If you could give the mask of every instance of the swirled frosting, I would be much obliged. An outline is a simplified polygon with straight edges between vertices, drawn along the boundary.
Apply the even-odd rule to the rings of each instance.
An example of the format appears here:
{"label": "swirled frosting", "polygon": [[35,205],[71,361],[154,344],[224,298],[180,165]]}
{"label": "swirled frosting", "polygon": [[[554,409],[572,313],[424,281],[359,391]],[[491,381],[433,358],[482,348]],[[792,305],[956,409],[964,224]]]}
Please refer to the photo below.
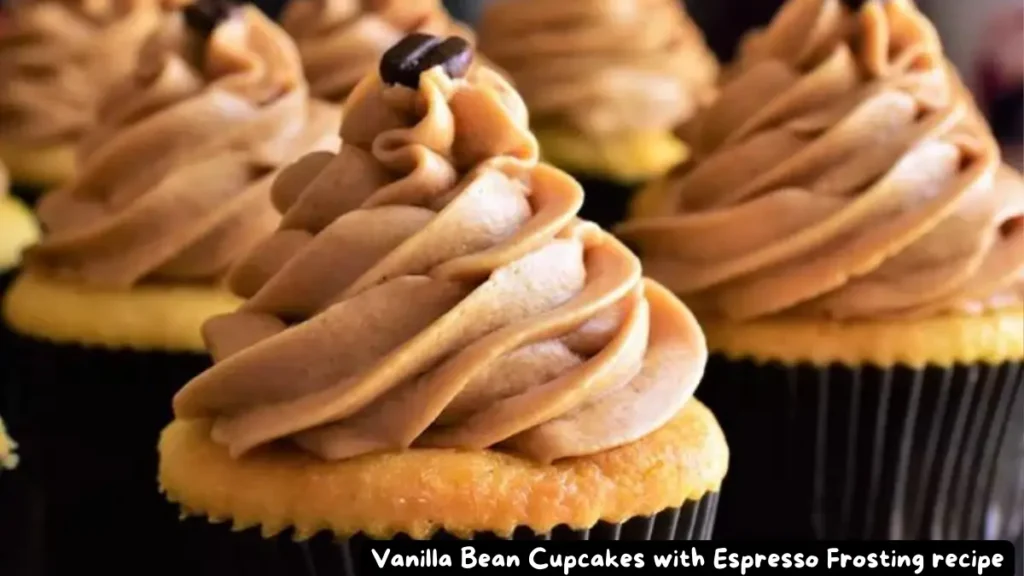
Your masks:
{"label": "swirled frosting", "polygon": [[438,66],[422,74],[418,90],[384,85],[375,73],[359,86],[348,103],[341,152],[310,154],[284,172],[275,184],[274,198],[284,213],[281,229],[231,274],[235,292],[250,299],[238,312],[210,320],[204,333],[216,364],[182,389],[173,402],[178,418],[213,418],[212,437],[236,455],[282,438],[323,459],[334,460],[413,446],[482,449],[498,445],[541,462],[592,453],[633,441],[662,426],[690,398],[703,372],[706,350],[702,333],[685,307],[663,288],[642,278],[639,261],[611,235],[575,217],[582,201],[582,188],[564,172],[537,162],[537,148],[522,101],[497,73],[480,66],[465,79],[452,80]]}
{"label": "swirled frosting", "polygon": [[409,33],[418,32],[439,35],[454,34],[468,39],[472,39],[472,32],[451,19],[439,0],[295,0],[287,5],[282,15],[282,26],[296,40],[314,96],[341,104],[365,75],[377,65],[382,54]]}
{"label": "swirled frosting", "polygon": [[27,254],[27,267],[67,280],[105,288],[124,289],[145,281],[204,282],[221,276],[231,264],[275,229],[280,218],[270,199],[270,186],[278,170],[304,153],[336,146],[340,113],[331,105],[310,100],[296,49],[288,36],[253,7],[244,7],[215,28],[208,39],[199,41],[176,14],[144,47],[134,74],[112,90],[100,106],[99,125],[81,142],[81,172],[71,184],[44,196],[37,210],[48,235]]}
{"label": "swirled frosting", "polygon": [[157,0],[20,0],[11,4],[9,19],[0,30],[0,134],[5,139],[44,146],[75,143],[93,125],[95,109],[104,92],[133,69],[138,50],[148,35],[158,27],[168,3]]}
{"label": "swirled frosting", "polygon": [[605,135],[631,131],[671,130],[711,97],[718,69],[716,60],[704,44],[702,34],[685,13],[679,0],[496,0],[486,7],[479,25],[481,51],[509,73],[527,104],[536,125],[565,126],[589,135]]}
{"label": "swirled frosting", "polygon": [[658,198],[649,215],[623,225],[620,236],[641,249],[646,270],[703,314],[745,320],[780,314],[848,319],[978,312],[1021,303],[1024,291],[1024,185],[1019,174],[1003,165],[991,134],[943,54],[935,30],[910,0],[870,1],[853,13],[837,0],[790,0],[768,27],[747,39],[717,102],[687,128],[695,158],[659,183]]}

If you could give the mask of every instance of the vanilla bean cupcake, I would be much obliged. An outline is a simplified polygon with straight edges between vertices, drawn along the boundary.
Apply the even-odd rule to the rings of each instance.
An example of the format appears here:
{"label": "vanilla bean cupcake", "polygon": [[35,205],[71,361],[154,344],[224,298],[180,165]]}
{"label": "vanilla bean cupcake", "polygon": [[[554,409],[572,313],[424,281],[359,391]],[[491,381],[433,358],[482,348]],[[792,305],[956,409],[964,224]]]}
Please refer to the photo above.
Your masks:
{"label": "vanilla bean cupcake", "polygon": [[691,396],[701,377],[706,353],[702,333],[689,311],[665,289],[643,277],[637,257],[597,225],[577,219],[584,191],[568,174],[539,162],[522,100],[498,74],[481,65],[468,73],[472,51],[462,39],[411,35],[390,50],[349,98],[340,152],[310,154],[283,172],[274,185],[274,200],[284,214],[281,228],[232,272],[232,286],[246,301],[237,312],[209,320],[203,331],[215,365],[186,385],[174,399],[175,419],[160,438],[160,482],[169,500],[193,517],[186,524],[195,571],[232,574],[361,573],[359,549],[369,539],[410,538],[701,539],[709,537],[719,485],[726,471],[728,450],[713,415]]}
{"label": "vanilla bean cupcake", "polygon": [[49,551],[76,550],[77,554],[46,553],[56,572],[96,567],[119,572],[128,558],[110,553],[115,542],[148,554],[159,542],[172,543],[159,521],[167,511],[156,490],[156,455],[153,449],[160,429],[171,419],[170,399],[180,386],[208,366],[199,328],[208,318],[234,310],[241,301],[224,287],[224,274],[238,258],[273,232],[281,219],[271,202],[270,187],[279,169],[306,153],[336,147],[340,113],[335,107],[311,99],[293,40],[254,7],[204,0],[175,14],[142,46],[135,71],[105,97],[95,129],[81,141],[81,168],[73,182],[42,197],[37,213],[46,230],[41,242],[26,252],[23,270],[6,295],[3,314],[15,336],[13,356],[4,360],[14,366],[32,430],[18,433],[23,464],[42,457]]}
{"label": "vanilla bean cupcake", "polygon": [[481,51],[508,72],[529,107],[532,125],[546,160],[572,173],[588,192],[582,215],[606,226],[622,220],[633,188],[662,174],[686,156],[686,147],[674,134],[674,129],[713,97],[718,66],[703,37],[678,0],[496,0],[486,5],[478,28]]}
{"label": "vanilla bean cupcake", "polygon": [[148,35],[158,27],[173,2],[158,0],[14,0],[7,5],[6,21],[0,31],[0,159],[9,166],[17,194],[33,202],[39,192],[67,182],[75,171],[75,150],[79,141],[94,125],[96,107],[101,98],[113,85],[134,68],[138,50]]}
{"label": "vanilla bean cupcake", "polygon": [[[20,261],[23,250],[34,243],[38,238],[39,233],[38,226],[29,208],[22,202],[9,194],[9,179],[5,166],[0,162],[0,299],[13,278]],[[0,414],[9,414],[15,400],[12,396],[13,388],[7,385],[8,380],[13,377],[13,369],[0,360]],[[0,358],[6,358],[10,335],[2,322],[0,322]]]}
{"label": "vanilla bean cupcake", "polygon": [[295,40],[300,52],[313,95],[334,103],[342,104],[361,79],[377,66],[382,54],[408,34],[416,32],[439,35],[453,34],[471,40],[473,36],[472,32],[452,19],[439,0],[293,0],[286,5],[281,17],[282,26]]}
{"label": "vanilla bean cupcake", "polygon": [[[946,59],[934,28],[910,0],[869,1],[853,9],[836,0],[790,0],[767,28],[749,35],[737,60],[725,73],[718,101],[687,126],[694,158],[640,195],[634,218],[616,231],[639,250],[646,270],[697,311],[714,354],[700,395],[721,418],[735,456],[720,519],[721,537],[860,539],[1009,539],[1021,530],[1020,440],[1024,431],[1024,180],[1002,162],[992,134]],[[786,472],[762,474],[773,465]]]}

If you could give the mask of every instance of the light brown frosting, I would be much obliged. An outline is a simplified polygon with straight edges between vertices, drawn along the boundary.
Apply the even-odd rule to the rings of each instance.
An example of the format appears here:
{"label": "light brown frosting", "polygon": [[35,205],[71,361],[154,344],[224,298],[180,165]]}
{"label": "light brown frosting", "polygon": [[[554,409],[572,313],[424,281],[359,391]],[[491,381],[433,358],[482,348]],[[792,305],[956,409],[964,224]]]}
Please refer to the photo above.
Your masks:
{"label": "light brown frosting", "polygon": [[718,66],[716,60],[704,44],[702,33],[689,18],[678,0],[496,0],[487,6],[479,25],[481,51],[509,73],[530,109],[535,124],[570,128],[591,135],[605,135],[628,131],[671,130],[711,97]]}
{"label": "light brown frosting", "polygon": [[438,0],[294,0],[287,5],[282,15],[282,26],[296,40],[314,96],[341,104],[367,73],[376,67],[382,54],[409,33],[418,32],[442,36],[455,35],[472,40],[472,32],[454,21]]}
{"label": "light brown frosting", "polygon": [[138,50],[149,34],[157,28],[164,14],[163,5],[171,3],[157,0],[19,0],[10,5],[9,19],[0,30],[0,137],[42,146],[73,144],[91,127],[99,99],[113,84],[132,70]]}
{"label": "light brown frosting", "polygon": [[935,30],[909,0],[871,1],[854,15],[837,0],[790,0],[768,28],[747,39],[716,104],[693,121],[687,130],[695,158],[662,182],[656,216],[629,222],[620,229],[621,236],[641,249],[646,270],[702,313],[744,320],[778,314],[822,316],[843,319],[981,311],[1020,303],[1024,294],[1024,185],[1019,174],[1001,164],[998,149],[968,93],[945,60]]}
{"label": "light brown frosting", "polygon": [[239,312],[209,321],[204,332],[216,365],[189,383],[174,400],[177,418],[213,418],[212,437],[236,456],[275,440],[285,439],[328,461],[413,446],[482,449],[498,445],[542,462],[597,452],[636,440],[665,424],[690,398],[702,374],[707,352],[701,331],[685,307],[665,289],[642,278],[638,259],[608,233],[575,217],[582,201],[582,188],[564,172],[537,162],[537,142],[528,130],[525,106],[503,78],[482,66],[465,79],[451,80],[438,66],[422,75],[419,90],[383,85],[375,72],[359,86],[348,103],[341,152],[310,154],[283,173],[274,186],[274,200],[284,213],[282,228],[231,275],[236,292],[249,299]]}
{"label": "light brown frosting", "polygon": [[61,278],[106,288],[127,288],[144,281],[204,282],[221,276],[233,262],[275,230],[280,218],[269,197],[272,180],[281,167],[306,153],[336,147],[340,113],[331,105],[310,100],[296,49],[288,36],[253,7],[245,7],[217,27],[205,44],[191,35],[179,14],[146,44],[136,73],[109,93],[100,109],[100,125],[82,141],[80,175],[69,185],[44,196],[37,211],[49,234],[27,256],[27,266]]}

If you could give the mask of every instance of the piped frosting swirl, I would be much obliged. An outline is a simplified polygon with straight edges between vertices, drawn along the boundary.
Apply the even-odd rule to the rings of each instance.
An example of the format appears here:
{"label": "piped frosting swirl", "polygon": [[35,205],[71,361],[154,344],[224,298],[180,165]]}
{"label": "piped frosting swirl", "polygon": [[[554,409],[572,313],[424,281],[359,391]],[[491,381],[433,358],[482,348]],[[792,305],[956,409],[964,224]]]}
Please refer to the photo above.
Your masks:
{"label": "piped frosting swirl", "polygon": [[689,117],[712,96],[719,65],[706,46],[701,32],[685,13],[679,0],[495,0],[486,7],[479,26],[481,51],[509,73],[530,109],[535,125],[567,127],[593,137],[632,131],[670,130]]}
{"label": "piped frosting swirl", "polygon": [[27,254],[28,268],[54,277],[104,288],[123,289],[148,281],[209,282],[218,280],[236,260],[275,229],[280,218],[270,199],[270,187],[278,170],[305,153],[337,146],[340,113],[328,104],[310,100],[297,52],[289,37],[253,7],[241,7],[213,29],[208,38],[188,29],[178,13],[144,47],[134,74],[109,92],[100,108],[99,125],[84,140],[80,149],[81,171],[70,185],[44,196],[37,211],[48,233],[41,243]]}
{"label": "piped frosting swirl", "polygon": [[416,32],[438,35],[453,34],[469,39],[473,38],[472,32],[454,21],[438,0],[297,0],[287,5],[282,15],[282,26],[296,40],[314,96],[336,103],[342,103],[365,75],[376,66],[382,54],[409,33]]}
{"label": "piped frosting swirl", "polygon": [[465,79],[449,79],[438,65],[422,75],[417,89],[384,84],[376,72],[363,81],[348,101],[341,152],[310,154],[285,171],[274,185],[274,200],[284,214],[281,229],[232,272],[232,287],[248,300],[237,312],[211,320],[203,330],[216,365],[190,382],[174,399],[177,418],[212,418],[212,438],[236,455],[284,439],[327,461],[414,447],[503,448],[543,462],[597,452],[633,441],[664,425],[691,396],[703,372],[707,352],[701,331],[685,307],[658,284],[642,279],[639,261],[608,233],[575,217],[583,199],[581,187],[563,172],[537,162],[537,142],[528,129],[524,102],[496,72],[476,66]]}
{"label": "piped frosting swirl", "polygon": [[1020,175],[1002,164],[993,137],[943,54],[936,31],[910,0],[868,1],[854,13],[837,0],[790,0],[767,29],[751,34],[726,78],[718,101],[686,127],[687,139],[694,147],[694,157],[650,191],[645,215],[620,227],[620,236],[640,249],[646,271],[685,299],[699,313],[742,320],[781,315],[851,319],[975,312],[1021,303],[1024,298],[1024,188]]}
{"label": "piped frosting swirl", "polygon": [[158,27],[165,13],[164,4],[172,4],[158,0],[17,0],[10,6],[9,19],[0,30],[0,137],[24,144],[43,146],[73,144],[88,131],[93,122],[95,109],[103,94],[134,67],[138,50],[149,34]]}

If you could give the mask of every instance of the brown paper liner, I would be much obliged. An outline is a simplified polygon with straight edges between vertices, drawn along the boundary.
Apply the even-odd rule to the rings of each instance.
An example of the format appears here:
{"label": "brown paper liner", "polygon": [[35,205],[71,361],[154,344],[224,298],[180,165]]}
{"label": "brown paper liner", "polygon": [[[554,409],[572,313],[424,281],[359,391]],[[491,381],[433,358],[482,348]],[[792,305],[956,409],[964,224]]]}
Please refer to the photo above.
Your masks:
{"label": "brown paper liner", "polygon": [[[369,566],[363,567],[363,548],[372,540],[362,534],[341,541],[328,533],[322,533],[309,540],[296,542],[290,531],[265,539],[257,527],[235,533],[228,523],[212,524],[204,517],[193,517],[182,522],[187,553],[181,573],[196,576],[336,576],[360,576],[369,572]],[[522,527],[516,530],[510,540],[634,540],[709,540],[714,524],[718,493],[709,493],[699,500],[686,502],[682,507],[667,509],[651,517],[638,517],[619,524],[600,522],[589,530],[573,530],[565,526],[556,527],[551,533],[538,535],[528,528]],[[445,532],[439,532],[430,540],[508,540],[489,533],[479,533],[468,539],[461,539]],[[409,540],[408,536],[400,533],[393,540]]]}
{"label": "brown paper liner", "polygon": [[[9,357],[5,360],[18,374],[12,385],[15,400],[10,431],[19,444],[20,467],[9,477],[19,478],[21,487],[16,494],[0,494],[0,525],[7,525],[32,545],[3,543],[3,556],[21,566],[32,567],[24,575],[79,574],[95,569],[105,573],[133,573],[138,567],[134,557],[179,552],[176,541],[179,522],[158,493],[156,444],[162,427],[172,419],[171,402],[174,392],[209,365],[209,359],[204,355],[102,349],[59,344],[13,335]],[[111,542],[133,553],[111,555]],[[0,568],[0,574],[15,574]]]}
{"label": "brown paper liner", "polygon": [[713,354],[697,396],[715,412],[730,444],[730,472],[724,483],[715,539],[1014,539],[1021,533],[1021,519],[1024,418],[1024,366],[1021,362],[915,369],[904,367],[783,365],[730,360]]}

